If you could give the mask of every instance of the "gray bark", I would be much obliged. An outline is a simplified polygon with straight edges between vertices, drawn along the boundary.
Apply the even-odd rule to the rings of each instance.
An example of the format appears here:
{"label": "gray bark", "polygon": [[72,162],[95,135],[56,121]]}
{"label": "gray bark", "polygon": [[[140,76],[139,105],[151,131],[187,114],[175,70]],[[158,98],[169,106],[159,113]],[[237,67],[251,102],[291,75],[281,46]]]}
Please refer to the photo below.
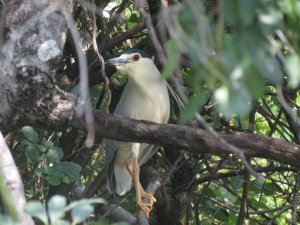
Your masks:
{"label": "gray bark", "polygon": [[[57,127],[57,121],[61,121],[61,127],[65,126],[71,119],[74,113],[75,101],[74,96],[68,94],[56,88],[54,79],[56,64],[61,58],[62,52],[66,37],[67,27],[65,20],[57,11],[54,6],[60,1],[32,1],[26,0],[20,1],[14,0],[12,1],[6,1],[2,12],[2,17],[6,19],[4,24],[6,33],[1,44],[0,61],[0,66],[1,70],[0,75],[0,129],[3,131],[8,131],[28,123],[50,127]],[[70,12],[72,11],[71,4],[72,1],[64,1],[63,7],[69,7]]]}
{"label": "gray bark", "polygon": [[18,216],[18,220],[20,224],[21,225],[33,225],[34,223],[32,219],[29,215],[24,212],[24,207],[26,203],[25,193],[24,191],[23,184],[21,178],[19,174],[13,158],[7,145],[6,144],[1,132],[0,133],[0,170],[3,175],[5,181],[5,185],[7,189],[7,190],[11,197],[16,209]]}
{"label": "gray bark", "polygon": [[[117,140],[132,142],[151,143],[161,146],[168,147],[174,150],[182,149],[193,152],[197,154],[210,153],[220,155],[224,153],[230,153],[232,152],[225,148],[220,143],[205,130],[187,126],[171,124],[158,124],[150,122],[134,120],[119,116],[108,114],[102,111],[94,111],[96,135]],[[237,147],[247,156],[271,159],[287,164],[299,167],[300,155],[300,146],[295,144],[286,142],[279,139],[261,136],[244,132],[220,133],[219,134],[223,139]],[[73,126],[81,129],[85,129],[85,123],[83,118],[75,117],[73,121]]]}

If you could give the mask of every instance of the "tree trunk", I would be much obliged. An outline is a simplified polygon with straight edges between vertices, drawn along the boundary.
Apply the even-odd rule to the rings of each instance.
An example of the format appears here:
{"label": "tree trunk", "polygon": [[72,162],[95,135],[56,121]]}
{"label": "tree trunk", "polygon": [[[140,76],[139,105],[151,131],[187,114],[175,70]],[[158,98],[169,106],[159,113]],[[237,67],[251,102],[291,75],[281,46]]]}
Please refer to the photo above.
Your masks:
{"label": "tree trunk", "polygon": [[[60,90],[55,85],[54,77],[58,63],[61,58],[67,30],[67,25],[64,18],[57,11],[56,7],[59,1],[31,1],[27,0],[19,1],[15,0],[13,1],[7,1],[1,13],[6,13],[5,18],[5,26],[6,36],[2,48],[0,64],[1,69],[0,76],[0,129],[5,132],[19,127],[25,124],[34,124],[38,126],[52,127],[57,129],[57,126],[63,128],[72,118],[75,106],[75,97]],[[67,7],[70,12],[72,11],[72,1],[64,1],[64,7]]]}

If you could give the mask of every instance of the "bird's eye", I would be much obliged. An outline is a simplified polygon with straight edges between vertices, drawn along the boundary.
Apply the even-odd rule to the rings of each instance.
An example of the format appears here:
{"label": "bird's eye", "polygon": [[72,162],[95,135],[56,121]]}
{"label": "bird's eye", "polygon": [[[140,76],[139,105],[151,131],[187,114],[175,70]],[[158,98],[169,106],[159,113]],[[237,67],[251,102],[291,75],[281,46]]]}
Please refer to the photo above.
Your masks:
{"label": "bird's eye", "polygon": [[140,59],[140,55],[136,54],[131,58],[135,61],[138,61]]}

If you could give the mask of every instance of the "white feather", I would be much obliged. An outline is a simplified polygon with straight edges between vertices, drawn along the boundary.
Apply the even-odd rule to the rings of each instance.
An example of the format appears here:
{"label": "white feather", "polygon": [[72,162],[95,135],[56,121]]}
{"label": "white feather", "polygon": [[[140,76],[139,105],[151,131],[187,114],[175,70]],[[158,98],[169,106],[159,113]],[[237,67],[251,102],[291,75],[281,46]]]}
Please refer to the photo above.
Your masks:
{"label": "white feather", "polygon": [[[140,120],[146,120],[158,123],[167,123],[170,112],[170,104],[167,85],[167,81],[161,80],[160,73],[151,59],[145,58],[141,58],[138,62],[130,63],[117,67],[120,70],[127,73],[128,77],[128,81],[118,104],[114,113],[114,114],[121,115]],[[126,160],[133,156],[138,157],[140,165],[148,160],[152,156],[155,151],[156,147],[148,144],[127,143],[114,141],[114,143],[109,143],[106,151],[109,167],[107,180],[108,188],[111,192],[115,192],[121,196],[130,190],[132,185],[132,177],[126,167]]]}

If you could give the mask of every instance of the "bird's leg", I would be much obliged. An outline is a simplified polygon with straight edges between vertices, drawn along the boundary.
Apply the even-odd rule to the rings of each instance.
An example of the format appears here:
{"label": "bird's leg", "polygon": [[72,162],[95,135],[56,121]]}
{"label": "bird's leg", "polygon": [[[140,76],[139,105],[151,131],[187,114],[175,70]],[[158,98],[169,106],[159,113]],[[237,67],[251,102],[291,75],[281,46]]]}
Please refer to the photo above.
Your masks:
{"label": "bird's leg", "polygon": [[[139,166],[137,162],[137,158],[133,156],[132,158],[128,160],[128,162],[127,166],[132,175],[133,181],[135,186],[136,196],[136,200],[137,208],[142,209],[145,214],[147,217],[148,219],[151,210],[153,206],[153,202],[151,202],[151,198],[152,199],[149,194],[145,192],[140,183],[139,178],[139,170],[140,172]],[[142,202],[142,197],[144,197],[150,200],[150,203],[146,203]]]}
{"label": "bird's leg", "polygon": [[[148,219],[149,217],[150,211],[152,210],[153,206],[153,205],[156,201],[156,199],[151,195],[146,192],[145,192],[140,183],[139,178],[139,173],[140,169],[138,164],[138,160],[136,156],[132,155],[126,162],[127,169],[128,169],[132,176],[135,187],[136,195],[136,201],[137,207],[143,211],[147,217]],[[142,197],[146,198],[148,199],[150,203],[146,203],[142,202]]]}
{"label": "bird's leg", "polygon": [[154,196],[150,194],[145,191],[141,184],[140,183],[141,196],[144,198],[148,199],[149,203],[150,201],[151,207],[151,211],[152,209],[153,204],[157,201],[154,197]]}

